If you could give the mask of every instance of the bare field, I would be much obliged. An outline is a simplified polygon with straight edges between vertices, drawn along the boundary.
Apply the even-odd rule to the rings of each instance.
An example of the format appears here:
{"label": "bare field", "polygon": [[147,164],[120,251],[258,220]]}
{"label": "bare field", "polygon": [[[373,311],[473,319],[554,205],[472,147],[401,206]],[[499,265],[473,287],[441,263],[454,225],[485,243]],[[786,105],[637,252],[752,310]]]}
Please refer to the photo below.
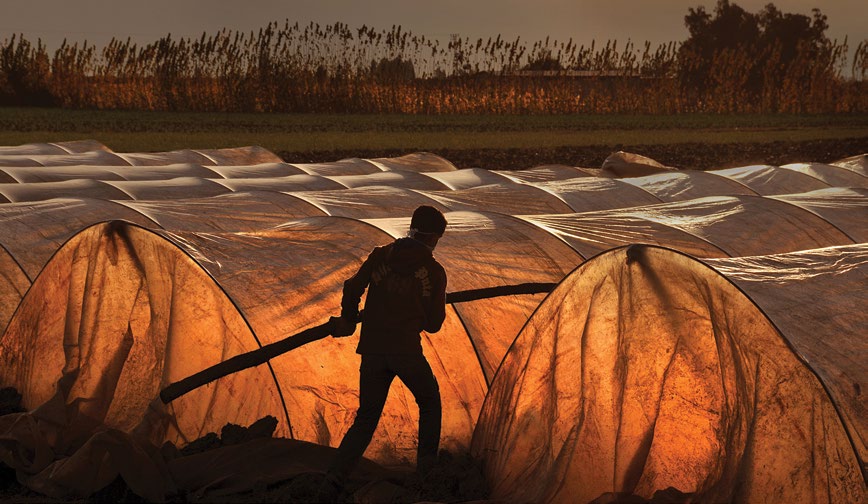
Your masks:
{"label": "bare field", "polygon": [[776,164],[799,161],[827,162],[868,151],[868,115],[747,115],[725,114],[641,115],[623,114],[599,115],[434,115],[191,113],[46,109],[38,108],[0,108],[0,144],[11,145],[34,142],[51,142],[93,138],[120,152],[145,152],[195,148],[220,148],[256,144],[276,152],[288,162],[323,162],[349,157],[386,157],[421,151],[435,152],[461,167],[515,169],[554,163],[597,168],[611,152],[622,150],[640,153],[672,166],[702,169],[759,163]]}
{"label": "bare field", "polygon": [[[637,153],[649,157],[669,166],[703,170],[759,164],[781,165],[798,162],[813,162],[828,163],[858,154],[868,153],[868,137],[851,138],[794,142],[781,141],[764,143],[724,143],[712,145],[701,143],[650,144],[646,145],[611,144],[551,148],[459,149],[434,149],[435,153],[449,160],[459,168],[476,167],[490,169],[520,169],[549,164],[561,164],[598,169],[609,154],[620,150]],[[348,150],[344,151],[306,152],[277,151],[286,162],[324,162],[351,157],[370,158],[399,156],[413,151],[407,150]]]}

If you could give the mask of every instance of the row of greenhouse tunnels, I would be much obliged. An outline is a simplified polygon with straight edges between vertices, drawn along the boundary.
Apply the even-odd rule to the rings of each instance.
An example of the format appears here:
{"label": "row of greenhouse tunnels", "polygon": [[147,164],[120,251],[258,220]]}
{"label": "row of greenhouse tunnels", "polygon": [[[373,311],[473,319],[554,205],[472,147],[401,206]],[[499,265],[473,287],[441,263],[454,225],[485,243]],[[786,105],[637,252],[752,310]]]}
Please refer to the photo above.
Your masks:
{"label": "row of greenhouse tunnels", "polygon": [[[747,166],[701,171],[671,167],[640,155],[617,152],[599,167],[548,165],[508,171],[456,166],[442,157],[424,152],[393,158],[335,160],[329,163],[290,163],[261,147],[121,154],[92,139],[73,142],[0,147],[0,386],[21,396],[18,406],[0,417],[0,460],[18,484],[34,495],[66,501],[91,498],[121,480],[130,493],[150,501],[255,499],[257,492],[322,472],[352,422],[358,405],[358,336],[319,339],[163,402],[161,390],[202,370],[322,324],[340,312],[342,287],[374,248],[405,236],[413,210],[424,204],[441,210],[449,224],[433,255],[448,274],[446,319],[438,333],[422,333],[422,347],[439,383],[443,411],[440,447],[461,470],[441,474],[455,487],[471,487],[457,479],[478,472],[477,493],[463,500],[513,502],[667,502],[865,502],[868,406],[862,392],[868,373],[868,156],[861,154],[834,162]],[[416,464],[418,409],[411,392],[396,379],[363,464],[357,468],[355,502],[400,500],[402,488],[393,475]],[[244,438],[229,442],[228,425],[246,427]]]}

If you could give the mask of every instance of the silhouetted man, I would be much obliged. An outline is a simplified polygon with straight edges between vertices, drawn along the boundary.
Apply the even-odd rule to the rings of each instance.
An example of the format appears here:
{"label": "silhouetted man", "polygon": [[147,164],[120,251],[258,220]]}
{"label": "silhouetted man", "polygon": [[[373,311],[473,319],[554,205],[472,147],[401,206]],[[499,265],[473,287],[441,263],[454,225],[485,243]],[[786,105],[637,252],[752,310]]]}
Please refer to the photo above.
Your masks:
{"label": "silhouetted man", "polygon": [[375,431],[394,377],[398,376],[413,394],[419,407],[419,438],[417,456],[417,471],[424,474],[436,462],[441,428],[441,405],[438,384],[422,351],[420,331],[438,332],[445,318],[445,296],[447,279],[444,269],[431,255],[448,223],[440,211],[430,206],[421,206],[413,212],[408,236],[374,249],[354,276],[344,283],[341,315],[336,325],[335,336],[351,335],[359,318],[359,302],[366,288],[368,292],[361,322],[361,333],[357,351],[361,356],[359,406],[354,422],[340,444],[329,474],[342,482],[361,458]]}

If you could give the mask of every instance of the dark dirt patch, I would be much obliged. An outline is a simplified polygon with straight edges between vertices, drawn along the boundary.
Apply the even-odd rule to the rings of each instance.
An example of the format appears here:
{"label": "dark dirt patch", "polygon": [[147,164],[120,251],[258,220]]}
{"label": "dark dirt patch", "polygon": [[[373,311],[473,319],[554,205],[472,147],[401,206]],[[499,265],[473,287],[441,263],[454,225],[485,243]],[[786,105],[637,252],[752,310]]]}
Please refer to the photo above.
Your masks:
{"label": "dark dirt patch", "polygon": [[0,416],[12,413],[23,412],[26,410],[22,406],[22,396],[15,388],[9,387],[0,389]]}
{"label": "dark dirt patch", "polygon": [[[722,144],[706,144],[690,143],[659,145],[606,145],[536,149],[444,149],[431,151],[450,161],[459,168],[480,168],[505,170],[529,168],[546,164],[560,164],[599,169],[607,156],[616,151],[625,151],[643,155],[669,166],[704,170],[758,164],[780,165],[797,162],[817,162],[826,163],[868,152],[868,137],[846,139],[787,142]],[[301,163],[327,162],[352,157],[366,158],[395,157],[411,153],[413,150],[355,150],[345,151],[277,152],[286,162]]]}

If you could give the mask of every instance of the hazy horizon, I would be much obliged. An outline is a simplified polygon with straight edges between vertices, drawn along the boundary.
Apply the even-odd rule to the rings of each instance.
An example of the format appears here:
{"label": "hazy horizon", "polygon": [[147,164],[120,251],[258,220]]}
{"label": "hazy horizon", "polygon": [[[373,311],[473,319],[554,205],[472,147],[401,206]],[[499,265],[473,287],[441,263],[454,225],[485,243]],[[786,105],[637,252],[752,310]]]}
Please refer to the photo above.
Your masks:
{"label": "hazy horizon", "polygon": [[[688,34],[683,22],[689,7],[703,6],[711,13],[717,1],[658,0],[652,3],[632,0],[541,0],[534,2],[488,0],[423,2],[412,0],[371,0],[364,2],[349,0],[253,0],[243,3],[226,0],[155,0],[137,3],[102,0],[5,0],[5,14],[0,21],[0,38],[4,39],[19,33],[34,42],[39,38],[53,51],[65,37],[70,43],[85,40],[100,47],[112,38],[125,39],[129,37],[137,43],[150,42],[170,34],[174,37],[197,37],[204,33],[212,34],[223,28],[245,32],[258,30],[272,21],[329,24],[342,21],[354,29],[363,25],[385,30],[396,24],[415,34],[444,41],[454,34],[473,39],[501,36],[510,41],[520,36],[527,43],[551,37],[562,42],[571,38],[580,45],[609,40],[632,41],[637,45],[649,40],[653,45],[684,40]],[[848,36],[851,49],[868,36],[859,2],[852,0],[826,0],[820,8],[828,18],[828,37],[841,41]],[[786,0],[773,3],[782,11],[810,16],[817,0]],[[733,2],[751,12],[760,11],[769,0],[744,0]]]}

